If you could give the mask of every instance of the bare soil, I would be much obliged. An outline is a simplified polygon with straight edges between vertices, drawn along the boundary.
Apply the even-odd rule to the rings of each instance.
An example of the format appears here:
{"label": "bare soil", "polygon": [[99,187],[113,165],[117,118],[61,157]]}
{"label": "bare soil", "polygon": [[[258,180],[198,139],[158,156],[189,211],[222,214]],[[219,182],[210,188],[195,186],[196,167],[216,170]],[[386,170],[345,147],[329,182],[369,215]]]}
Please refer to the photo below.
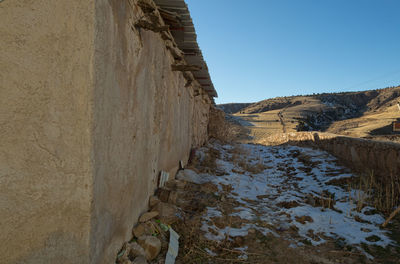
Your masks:
{"label": "bare soil", "polygon": [[[176,190],[178,194],[177,205],[180,209],[180,219],[171,226],[180,234],[180,250],[176,263],[399,263],[400,247],[383,247],[367,245],[362,245],[362,251],[351,245],[345,243],[340,237],[333,239],[321,233],[315,233],[311,230],[307,235],[308,239],[303,239],[299,234],[296,225],[284,227],[278,224],[272,224],[262,220],[264,213],[260,211],[252,211],[258,217],[252,220],[242,218],[236,215],[237,209],[245,204],[251,205],[250,208],[257,208],[259,201],[271,198],[272,193],[257,196],[256,200],[241,197],[242,202],[237,201],[241,194],[235,192],[234,184],[217,184],[210,182],[199,184],[186,182],[185,188]],[[272,163],[249,160],[243,161],[242,157],[248,155],[239,145],[229,151],[229,158],[222,156],[217,149],[209,148],[205,157],[200,160],[196,158],[187,168],[199,173],[206,173],[214,177],[222,177],[228,173],[218,166],[221,159],[238,165],[231,172],[250,177],[267,169],[278,171],[289,175],[287,184],[292,185],[302,180],[296,172],[292,165],[286,161],[284,165],[277,167]],[[206,233],[218,235],[218,230],[231,229],[239,229],[247,224],[253,224],[258,227],[273,230],[278,236],[271,233],[266,234],[255,228],[250,228],[245,235],[233,235],[228,231],[224,238],[219,241],[208,238]],[[312,175],[311,171],[319,164],[307,155],[293,151],[291,159],[297,159],[305,165],[299,169],[308,175]],[[317,208],[333,209],[335,206],[328,193],[324,198],[309,197]],[[211,216],[210,220],[216,229],[210,228],[204,232],[204,217],[207,213],[208,208],[218,208],[222,215]],[[398,216],[387,229],[391,231],[391,238],[400,242],[400,220]],[[299,206],[298,202],[290,201],[284,201],[278,204],[281,208],[289,209]],[[304,225],[315,220],[305,214],[304,216],[295,218],[299,224]],[[336,171],[326,171],[333,178],[339,175],[348,173],[347,169]],[[317,241],[321,238],[327,242],[314,246],[310,241]],[[328,184],[346,185],[346,177],[343,181],[332,182]],[[279,158],[283,155],[277,150],[276,156]],[[299,242],[296,246],[292,246],[294,240]],[[368,259],[367,254],[373,255],[373,259]],[[377,238],[370,236],[372,240]]]}

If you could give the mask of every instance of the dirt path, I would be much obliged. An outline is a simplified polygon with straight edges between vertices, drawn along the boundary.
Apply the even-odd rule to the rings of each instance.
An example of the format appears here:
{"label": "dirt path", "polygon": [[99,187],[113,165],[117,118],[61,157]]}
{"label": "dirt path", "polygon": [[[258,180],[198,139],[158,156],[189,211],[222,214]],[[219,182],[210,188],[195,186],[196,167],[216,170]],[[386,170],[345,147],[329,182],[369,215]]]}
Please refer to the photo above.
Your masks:
{"label": "dirt path", "polygon": [[277,114],[279,119],[282,126],[282,132],[285,133],[286,133],[286,128],[285,123],[283,119],[283,111],[279,111],[281,112],[277,112],[279,113]]}
{"label": "dirt path", "polygon": [[177,263],[368,263],[396,263],[400,252],[399,246],[391,238],[388,232],[378,227],[385,219],[364,201],[359,203],[362,192],[342,187],[338,184],[354,177],[347,169],[336,164],[336,159],[324,152],[310,149],[291,146],[271,147],[256,145],[223,145],[215,143],[199,150],[192,168],[180,172],[176,178],[187,181],[186,189],[179,193],[178,205],[181,209],[181,221],[174,226],[181,235],[182,248]]}

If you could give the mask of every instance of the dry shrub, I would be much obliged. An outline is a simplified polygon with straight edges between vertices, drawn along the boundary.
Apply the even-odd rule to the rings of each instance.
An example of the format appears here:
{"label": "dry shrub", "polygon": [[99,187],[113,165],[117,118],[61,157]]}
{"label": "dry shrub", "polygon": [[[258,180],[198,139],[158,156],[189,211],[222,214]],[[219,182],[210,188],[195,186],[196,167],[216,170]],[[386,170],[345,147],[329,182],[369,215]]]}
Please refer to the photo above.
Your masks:
{"label": "dry shrub", "polygon": [[229,152],[231,155],[231,159],[228,160],[236,165],[237,165],[244,159],[243,156],[246,156],[248,153],[249,152],[245,149],[239,144],[235,144],[233,148],[229,150]]}
{"label": "dry shrub", "polygon": [[204,158],[201,162],[201,167],[206,168],[207,168],[208,172],[212,172],[214,173],[217,168],[216,159],[218,159],[220,156],[220,151],[211,147],[210,147],[206,153]]}
{"label": "dry shrub", "polygon": [[392,174],[386,179],[381,180],[376,178],[373,172],[370,172],[369,177],[360,177],[360,179],[364,181],[360,184],[364,190],[373,194],[369,197],[372,197],[374,206],[379,210],[383,211],[386,214],[390,214],[394,209],[400,205],[400,179]]}
{"label": "dry shrub", "polygon": [[320,195],[322,196],[317,196],[310,194],[307,195],[306,199],[306,203],[314,207],[320,207],[324,208],[333,209],[335,210],[334,206],[336,203],[335,199],[335,195],[331,193],[325,192],[324,192]]}
{"label": "dry shrub", "polygon": [[358,189],[362,191],[362,193],[358,193],[356,197],[353,197],[356,201],[358,212],[368,203],[372,205],[378,210],[388,215],[397,207],[400,205],[400,179],[392,174],[386,179],[378,179],[372,170],[368,174],[364,174],[357,178],[358,182],[352,182],[349,186],[349,188]]}
{"label": "dry shrub", "polygon": [[262,172],[269,167],[265,165],[260,155],[255,163],[251,161],[246,158],[250,155],[249,150],[243,148],[240,144],[236,144],[230,151],[231,157],[230,161],[245,171],[247,171],[254,174],[258,174]]}
{"label": "dry shrub", "polygon": [[[176,263],[242,263],[250,263],[246,261],[238,258],[242,253],[241,251],[232,249],[236,246],[234,241],[229,240],[229,235],[224,240],[219,242],[205,239],[200,229],[201,225],[201,218],[195,218],[188,221],[183,221],[173,227],[181,235],[180,240],[180,251]],[[208,249],[218,254],[217,256],[212,256],[205,250]]]}
{"label": "dry shrub", "polygon": [[254,164],[251,163],[246,160],[243,160],[237,164],[244,170],[254,174],[258,174],[262,172],[266,169],[269,168],[262,163],[263,162],[258,162]]}

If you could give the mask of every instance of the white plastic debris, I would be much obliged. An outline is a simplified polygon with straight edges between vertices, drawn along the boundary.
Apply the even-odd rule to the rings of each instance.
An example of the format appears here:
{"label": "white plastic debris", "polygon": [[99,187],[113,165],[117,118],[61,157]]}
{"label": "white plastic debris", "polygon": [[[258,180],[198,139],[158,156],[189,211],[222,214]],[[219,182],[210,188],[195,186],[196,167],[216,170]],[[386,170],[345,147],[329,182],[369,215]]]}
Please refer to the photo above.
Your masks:
{"label": "white plastic debris", "polygon": [[170,234],[170,238],[168,252],[167,252],[165,264],[174,264],[175,262],[175,260],[178,254],[179,248],[179,237],[180,237],[171,227],[169,228]]}
{"label": "white plastic debris", "polygon": [[161,171],[159,179],[159,183],[158,187],[161,188],[165,186],[165,184],[169,179],[169,173],[165,172],[166,171]]}

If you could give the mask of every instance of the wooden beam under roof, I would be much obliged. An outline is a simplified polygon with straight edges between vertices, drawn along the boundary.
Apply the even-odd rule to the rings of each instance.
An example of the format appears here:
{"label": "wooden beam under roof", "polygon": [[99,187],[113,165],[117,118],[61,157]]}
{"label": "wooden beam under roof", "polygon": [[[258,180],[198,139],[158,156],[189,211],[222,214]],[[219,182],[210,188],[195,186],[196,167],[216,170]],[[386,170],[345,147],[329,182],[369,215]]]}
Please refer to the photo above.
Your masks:
{"label": "wooden beam under roof", "polygon": [[179,7],[187,7],[185,1],[181,0],[154,0],[155,3],[159,6],[168,5],[166,6]]}
{"label": "wooden beam under roof", "polygon": [[[207,65],[203,57],[197,42],[197,37],[193,23],[187,5],[184,0],[153,0],[161,10],[160,13],[164,14],[163,18],[165,23],[170,26],[170,29],[177,45],[184,53],[184,57],[188,65],[184,66],[173,65],[174,70],[192,70],[193,76],[196,80],[211,97],[217,97],[217,93],[211,80]],[[178,16],[180,25],[178,26],[177,20]]]}
{"label": "wooden beam under roof", "polygon": [[181,23],[180,15],[177,13],[168,11],[168,10],[163,9],[159,9],[160,14],[164,20],[165,19],[166,19],[175,21],[183,26]]}
{"label": "wooden beam under roof", "polygon": [[187,13],[186,10],[186,8],[184,7],[176,7],[169,5],[160,5],[160,8],[172,10],[176,10],[176,12]]}

